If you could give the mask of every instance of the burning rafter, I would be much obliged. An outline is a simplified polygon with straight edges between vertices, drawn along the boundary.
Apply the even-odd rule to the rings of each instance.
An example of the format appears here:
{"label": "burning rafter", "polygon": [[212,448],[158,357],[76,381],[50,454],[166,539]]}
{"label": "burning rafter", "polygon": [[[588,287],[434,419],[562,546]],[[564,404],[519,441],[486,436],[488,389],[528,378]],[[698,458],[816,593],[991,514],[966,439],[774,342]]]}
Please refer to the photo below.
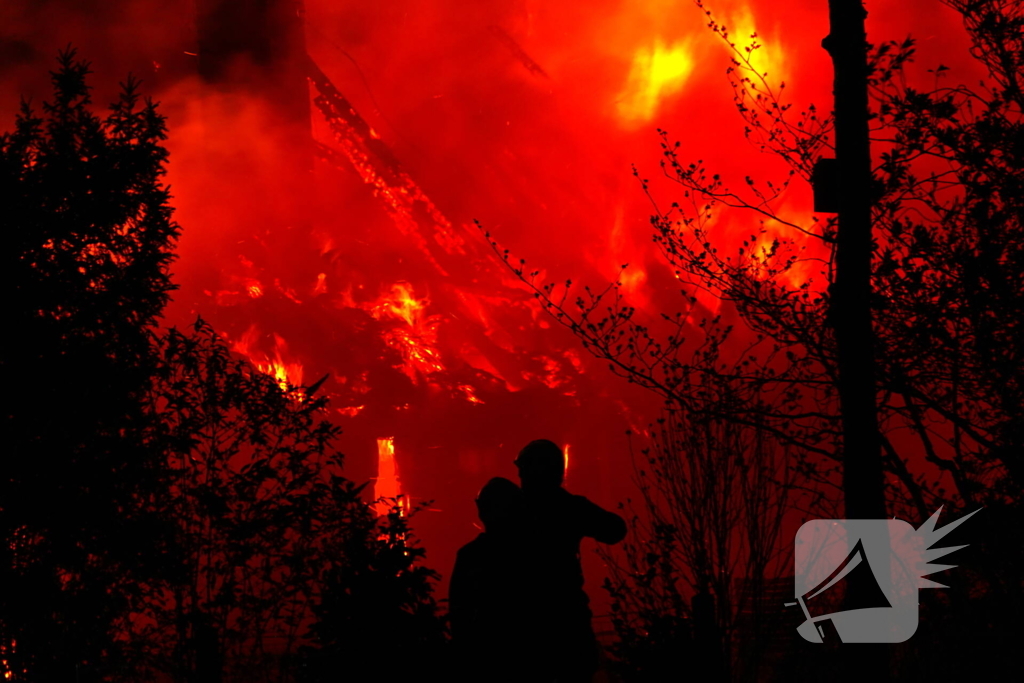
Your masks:
{"label": "burning rafter", "polygon": [[[394,153],[310,58],[307,63],[308,76],[316,91],[314,104],[324,117],[334,135],[334,144],[317,143],[316,149],[321,159],[336,167],[353,168],[379,199],[401,233],[422,253],[439,274],[459,284],[458,299],[452,303],[486,327],[493,329],[492,315],[483,311],[480,298],[472,293],[479,289],[482,272],[492,273],[489,281],[500,287],[502,305],[508,304],[507,274],[495,263],[480,240],[466,240],[459,233],[461,227],[452,223],[401,166]],[[421,316],[423,302],[414,301],[409,283],[397,283],[378,302],[367,309],[376,318],[405,322],[389,327],[384,335],[385,343],[401,352],[404,363],[403,371],[415,382],[446,370],[437,343],[437,326],[440,318]],[[464,383],[450,386],[471,403],[484,404],[475,387]],[[545,377],[523,371],[512,376],[534,377],[553,389],[561,383],[549,378],[551,359],[544,357]],[[509,380],[488,361],[485,370],[511,388]],[[516,298],[524,300],[527,307],[533,305],[533,300],[516,291]],[[469,364],[478,369],[482,363],[478,360]],[[393,307],[402,302],[401,311]]]}
{"label": "burning rafter", "polygon": [[[437,307],[485,327],[486,333],[465,332],[456,353],[462,362],[516,392],[522,381],[539,383],[572,396],[576,391],[568,384],[567,366],[545,355],[524,359],[496,318],[493,306],[521,305],[520,315],[539,315],[535,300],[508,282],[508,274],[493,259],[483,241],[463,232],[466,226],[452,222],[401,165],[393,151],[308,55],[303,55],[304,75],[314,87],[313,103],[332,132],[334,140],[314,142],[315,154],[331,166],[354,170],[379,201],[409,246],[416,249],[446,282],[432,291],[441,301]],[[447,316],[425,314],[426,298],[416,299],[411,284],[400,280],[373,302],[355,299],[350,287],[337,304],[366,311],[381,323],[381,341],[402,355],[401,371],[415,384],[445,387],[452,396],[479,405],[487,403],[479,394],[481,387],[467,376],[449,376],[437,330]],[[253,342],[240,349],[259,369],[275,378],[284,388],[301,378],[302,367],[296,355],[286,352],[281,336],[275,335],[276,347],[268,350]],[[255,272],[249,277],[239,279],[234,290],[218,292],[218,303],[261,300],[272,289],[301,305],[295,292]],[[351,405],[337,409],[339,414],[354,418],[367,406],[363,397],[353,395]],[[312,296],[329,294],[326,273],[318,274]],[[512,359],[526,360],[525,368]],[[455,369],[456,375],[463,370],[460,362]]]}
{"label": "burning rafter", "polygon": [[346,159],[362,178],[382,200],[385,208],[401,232],[412,239],[443,276],[450,274],[438,261],[429,242],[428,237],[448,254],[465,254],[464,241],[455,231],[454,227],[410,176],[401,167],[393,153],[317,65],[309,58],[308,62],[308,77],[318,92],[313,104],[319,109],[335,136],[340,152],[323,145],[318,145],[318,150],[326,161],[337,164],[340,156]]}

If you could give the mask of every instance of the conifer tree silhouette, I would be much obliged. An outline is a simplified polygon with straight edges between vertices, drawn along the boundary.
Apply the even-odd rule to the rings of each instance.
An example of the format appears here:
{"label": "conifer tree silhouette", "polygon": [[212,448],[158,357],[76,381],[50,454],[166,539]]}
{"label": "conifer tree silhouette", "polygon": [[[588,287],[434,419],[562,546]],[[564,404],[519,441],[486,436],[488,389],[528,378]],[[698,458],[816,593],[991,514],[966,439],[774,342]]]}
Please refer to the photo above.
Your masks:
{"label": "conifer tree silhouette", "polygon": [[133,437],[143,416],[139,400],[154,361],[148,336],[172,288],[168,269],[178,228],[172,220],[167,188],[160,182],[168,152],[160,145],[166,136],[164,120],[152,102],[140,99],[137,80],[129,77],[105,118],[93,113],[86,79],[90,67],[70,49],[61,52],[52,78],[53,95],[38,114],[24,102],[13,131],[0,137],[0,199],[6,245],[0,256],[4,277],[2,308],[5,325],[0,371],[8,395],[3,416],[5,451],[0,489],[0,564],[0,609],[10,671],[32,670],[34,680],[85,680],[81,666],[117,649],[107,628],[133,592],[130,578],[145,562],[146,519],[132,513],[137,504],[132,490],[160,469]]}

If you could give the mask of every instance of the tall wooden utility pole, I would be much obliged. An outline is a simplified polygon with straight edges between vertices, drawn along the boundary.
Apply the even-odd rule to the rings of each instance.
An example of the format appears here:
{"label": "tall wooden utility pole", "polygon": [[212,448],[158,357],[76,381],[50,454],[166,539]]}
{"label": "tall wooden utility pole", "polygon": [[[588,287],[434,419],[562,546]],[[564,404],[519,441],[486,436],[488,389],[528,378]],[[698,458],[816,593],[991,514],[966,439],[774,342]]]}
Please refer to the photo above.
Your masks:
{"label": "tall wooden utility pole", "polygon": [[871,307],[871,266],[872,250],[871,211],[873,195],[868,123],[867,44],[865,26],[866,13],[861,0],[829,0],[830,34],[822,41],[834,64],[834,95],[836,158],[834,166],[838,220],[835,281],[832,288],[828,317],[835,334],[838,360],[839,392],[843,437],[843,485],[845,500],[845,515],[847,519],[886,518],[883,490],[883,474],[876,400],[874,342]]}
{"label": "tall wooden utility pole", "polygon": [[[830,33],[822,42],[833,60],[836,158],[831,164],[833,193],[838,214],[835,281],[832,287],[828,316],[837,343],[838,381],[843,438],[843,485],[846,519],[885,519],[884,485],[876,397],[874,344],[871,304],[872,221],[873,187],[869,140],[867,43],[865,25],[866,12],[861,0],[829,0]],[[888,681],[888,653],[883,645],[849,645],[841,646],[838,662],[841,680],[853,683]],[[844,600],[849,609],[860,607],[865,596],[878,589],[862,577],[848,582]]]}

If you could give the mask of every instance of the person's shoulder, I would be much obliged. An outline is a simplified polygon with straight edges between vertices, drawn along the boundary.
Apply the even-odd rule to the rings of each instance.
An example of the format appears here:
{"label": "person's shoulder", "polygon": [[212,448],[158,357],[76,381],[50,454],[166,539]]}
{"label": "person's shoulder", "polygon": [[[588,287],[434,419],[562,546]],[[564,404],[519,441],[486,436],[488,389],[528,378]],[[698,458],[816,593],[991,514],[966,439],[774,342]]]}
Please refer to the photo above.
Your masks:
{"label": "person's shoulder", "polygon": [[574,494],[569,494],[569,498],[572,505],[579,508],[601,508],[599,506],[584,495]]}
{"label": "person's shoulder", "polygon": [[482,532],[477,537],[465,544],[457,551],[456,555],[457,559],[463,557],[474,556],[485,550],[485,548],[490,544],[486,532]]}

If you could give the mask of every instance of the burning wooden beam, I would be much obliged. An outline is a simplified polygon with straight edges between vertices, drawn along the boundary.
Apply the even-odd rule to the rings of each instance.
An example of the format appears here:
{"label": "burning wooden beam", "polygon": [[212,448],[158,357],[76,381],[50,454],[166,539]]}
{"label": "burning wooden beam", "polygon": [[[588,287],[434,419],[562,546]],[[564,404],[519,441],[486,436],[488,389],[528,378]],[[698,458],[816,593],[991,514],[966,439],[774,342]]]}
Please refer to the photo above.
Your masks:
{"label": "burning wooden beam", "polygon": [[313,103],[324,117],[335,137],[339,150],[317,146],[323,159],[336,164],[339,156],[338,151],[383,201],[384,207],[401,232],[413,240],[442,276],[449,276],[448,272],[438,260],[433,244],[440,246],[446,254],[465,254],[465,242],[456,232],[454,227],[412,178],[401,167],[396,157],[376,132],[337,89],[312,59],[307,59],[308,76],[317,93]]}

